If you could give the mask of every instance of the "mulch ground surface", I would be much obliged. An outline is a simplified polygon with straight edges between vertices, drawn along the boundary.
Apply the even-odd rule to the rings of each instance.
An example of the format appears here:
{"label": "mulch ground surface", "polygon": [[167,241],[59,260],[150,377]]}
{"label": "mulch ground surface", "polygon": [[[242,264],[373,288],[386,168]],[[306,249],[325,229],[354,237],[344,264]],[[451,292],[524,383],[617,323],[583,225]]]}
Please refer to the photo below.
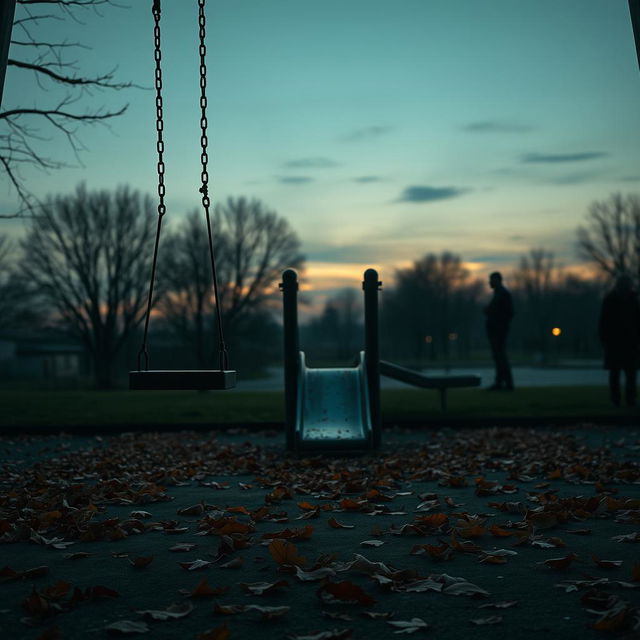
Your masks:
{"label": "mulch ground surface", "polygon": [[3,638],[145,637],[214,640],[260,637],[315,640],[411,637],[420,638],[640,638],[640,429],[582,427],[561,429],[473,429],[385,432],[382,450],[361,456],[298,456],[285,452],[282,434],[242,432],[140,432],[107,437],[47,436],[0,439],[3,460],[0,481],[0,626]]}

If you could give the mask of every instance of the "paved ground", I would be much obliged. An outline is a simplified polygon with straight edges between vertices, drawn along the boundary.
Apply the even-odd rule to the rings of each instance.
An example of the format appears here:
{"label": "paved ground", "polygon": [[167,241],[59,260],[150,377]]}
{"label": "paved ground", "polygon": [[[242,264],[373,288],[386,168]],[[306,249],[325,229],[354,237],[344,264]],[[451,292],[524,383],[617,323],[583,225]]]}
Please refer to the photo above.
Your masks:
{"label": "paved ground", "polygon": [[[523,387],[556,386],[607,385],[607,372],[601,368],[556,368],[514,367],[513,372],[515,384]],[[251,380],[239,380],[237,391],[280,390],[284,388],[282,368],[269,368],[268,375],[263,378]],[[478,367],[474,368],[431,369],[425,374],[434,376],[455,375],[479,375],[482,380],[481,386],[488,386],[494,382],[494,370],[489,368]],[[381,388],[406,388],[410,385],[385,377],[381,377]]]}
{"label": "paved ground", "polygon": [[34,437],[0,441],[3,463],[0,486],[0,590],[3,638],[102,638],[121,629],[148,633],[147,637],[221,640],[241,638],[382,639],[411,628],[415,638],[459,639],[638,638],[640,623],[640,429],[575,428],[557,431],[542,428],[386,432],[380,453],[352,457],[294,456],[284,451],[281,436],[269,433],[138,433],[106,438]]}

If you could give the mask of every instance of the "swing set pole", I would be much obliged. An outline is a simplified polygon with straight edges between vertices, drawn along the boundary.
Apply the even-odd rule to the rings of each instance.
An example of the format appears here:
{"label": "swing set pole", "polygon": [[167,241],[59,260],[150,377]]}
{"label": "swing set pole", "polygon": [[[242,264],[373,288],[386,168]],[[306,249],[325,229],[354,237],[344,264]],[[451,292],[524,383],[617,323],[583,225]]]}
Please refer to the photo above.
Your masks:
{"label": "swing set pole", "polygon": [[14,19],[16,0],[3,0],[0,3],[0,105],[2,102],[3,91],[8,59],[8,55]]}
{"label": "swing set pole", "polygon": [[629,9],[634,37],[639,67],[640,65],[640,0],[629,0]]}

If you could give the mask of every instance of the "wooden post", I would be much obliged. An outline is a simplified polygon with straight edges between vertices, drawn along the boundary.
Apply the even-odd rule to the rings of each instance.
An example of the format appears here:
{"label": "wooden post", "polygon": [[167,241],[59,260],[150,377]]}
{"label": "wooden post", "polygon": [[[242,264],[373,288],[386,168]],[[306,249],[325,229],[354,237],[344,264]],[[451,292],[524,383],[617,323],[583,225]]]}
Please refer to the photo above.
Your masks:
{"label": "wooden post", "polygon": [[15,11],[16,0],[2,0],[0,3],[0,104],[2,104],[2,99],[8,56]]}

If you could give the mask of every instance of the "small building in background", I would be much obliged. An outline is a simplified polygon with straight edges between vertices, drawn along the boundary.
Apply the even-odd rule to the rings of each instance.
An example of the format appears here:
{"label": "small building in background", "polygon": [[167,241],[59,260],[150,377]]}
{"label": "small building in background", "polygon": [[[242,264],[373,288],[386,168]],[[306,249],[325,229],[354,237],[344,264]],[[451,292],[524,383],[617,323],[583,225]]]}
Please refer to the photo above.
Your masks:
{"label": "small building in background", "polygon": [[0,334],[0,378],[18,380],[23,379],[42,380],[71,379],[86,375],[86,361],[85,350],[82,345],[68,336],[60,333],[43,331],[31,333],[6,333]]}

